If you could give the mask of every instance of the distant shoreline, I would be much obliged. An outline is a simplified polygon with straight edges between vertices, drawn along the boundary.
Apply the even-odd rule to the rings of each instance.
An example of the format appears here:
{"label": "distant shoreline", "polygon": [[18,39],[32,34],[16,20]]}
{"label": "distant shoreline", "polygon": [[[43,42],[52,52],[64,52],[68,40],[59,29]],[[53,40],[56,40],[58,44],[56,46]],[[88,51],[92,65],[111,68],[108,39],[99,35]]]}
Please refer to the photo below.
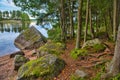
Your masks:
{"label": "distant shoreline", "polygon": [[21,23],[21,20],[1,20],[0,23],[17,23],[15,22],[20,23]]}

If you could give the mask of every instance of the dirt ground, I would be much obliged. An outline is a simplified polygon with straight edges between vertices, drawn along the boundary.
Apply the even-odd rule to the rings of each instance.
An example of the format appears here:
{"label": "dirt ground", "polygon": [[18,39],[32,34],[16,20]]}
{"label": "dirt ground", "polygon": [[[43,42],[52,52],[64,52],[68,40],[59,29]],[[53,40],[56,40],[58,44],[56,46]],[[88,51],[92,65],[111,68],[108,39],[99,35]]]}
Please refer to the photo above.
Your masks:
{"label": "dirt ground", "polygon": [[[71,41],[68,41],[66,45],[67,47],[65,51],[60,57],[64,60],[65,60],[66,64],[65,69],[61,72],[62,73],[53,79],[56,80],[70,80],[71,73],[72,75],[75,71],[75,70],[79,69],[85,71],[90,77],[94,77],[97,73],[98,71],[99,73],[99,69],[95,70],[93,67],[97,64],[101,64],[103,60],[111,60],[113,55],[114,47],[114,45],[110,43],[105,43],[110,47],[108,48],[103,52],[99,53],[94,53],[87,56],[85,57],[87,58],[82,59],[78,59],[76,60],[71,58],[70,54],[71,50],[73,50],[75,46],[75,41],[73,40],[69,40]],[[14,59],[9,57],[11,55],[5,55],[7,56],[0,57],[0,80],[16,80],[16,77],[17,73],[18,72],[14,71],[13,62]],[[33,51],[34,50],[30,51],[26,51],[28,50],[24,51],[26,55],[24,55],[32,60],[37,58],[36,57],[35,55],[34,57],[32,56],[31,55]]]}

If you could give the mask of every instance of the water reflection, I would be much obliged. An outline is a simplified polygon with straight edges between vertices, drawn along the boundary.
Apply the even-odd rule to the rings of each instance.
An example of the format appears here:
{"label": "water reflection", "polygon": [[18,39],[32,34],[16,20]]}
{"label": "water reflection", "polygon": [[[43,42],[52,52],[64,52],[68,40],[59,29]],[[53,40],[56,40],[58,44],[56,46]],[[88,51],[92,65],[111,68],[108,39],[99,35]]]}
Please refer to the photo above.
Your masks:
{"label": "water reflection", "polygon": [[12,32],[19,33],[24,30],[28,28],[29,24],[30,23],[0,23],[0,31],[1,33],[6,32]]}
{"label": "water reflection", "polygon": [[1,56],[12,53],[13,52],[20,50],[19,49],[15,47],[14,42],[15,38],[20,34],[20,32],[28,28],[29,27],[29,23],[19,23],[15,22],[17,23],[13,22],[15,23],[10,23],[0,22],[0,56]]}
{"label": "water reflection", "polygon": [[36,21],[32,21],[31,23],[26,22],[20,23],[17,22],[11,23],[0,22],[0,56],[1,56],[12,53],[13,52],[20,50],[19,49],[15,47],[14,42],[15,39],[20,33],[21,32],[29,27],[30,26],[28,25],[33,26],[37,29],[46,37],[48,37],[47,30],[52,28],[51,24],[50,23],[43,25],[45,26],[39,26],[41,25],[37,26],[36,23]]}

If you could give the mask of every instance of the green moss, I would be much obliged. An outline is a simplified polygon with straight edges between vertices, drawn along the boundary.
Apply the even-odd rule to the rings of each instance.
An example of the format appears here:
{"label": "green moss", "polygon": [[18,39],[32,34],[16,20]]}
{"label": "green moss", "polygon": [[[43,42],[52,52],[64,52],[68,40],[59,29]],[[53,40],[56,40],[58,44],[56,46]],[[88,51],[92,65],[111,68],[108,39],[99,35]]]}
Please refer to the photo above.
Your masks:
{"label": "green moss", "polygon": [[62,52],[63,54],[63,51],[65,47],[65,45],[59,42],[54,43],[56,42],[51,42],[49,43],[48,43],[43,46],[39,48],[39,51],[42,51],[47,52],[51,54],[60,55]]}
{"label": "green moss", "polygon": [[15,57],[16,63],[19,62],[23,61],[27,61],[27,60],[24,56],[20,55],[16,55]]}
{"label": "green moss", "polygon": [[53,41],[57,42],[61,41],[61,28],[60,30],[59,26],[54,26],[53,29],[49,30],[48,31],[48,38],[52,40]]}
{"label": "green moss", "polygon": [[85,80],[87,79],[83,78],[76,76],[73,74],[70,76],[70,80]]}
{"label": "green moss", "polygon": [[105,50],[106,46],[103,44],[96,44],[92,47],[95,52],[100,52]]}
{"label": "green moss", "polygon": [[76,59],[81,56],[87,56],[88,55],[88,51],[85,49],[76,49],[72,51],[70,55],[71,55],[72,58]]}
{"label": "green moss", "polygon": [[[64,68],[65,64],[63,60],[52,57],[51,58],[47,57],[43,57],[39,58],[40,59],[30,61],[21,67],[20,68],[18,72],[18,77],[20,77],[21,76],[23,80],[29,78],[28,80],[34,80],[36,78],[41,78],[45,80],[50,79],[54,77],[59,74],[60,71]],[[55,64],[54,61],[55,60],[56,60]],[[50,60],[51,59],[52,59],[54,60]]]}
{"label": "green moss", "polygon": [[37,34],[36,36],[33,30],[32,32],[31,29],[27,29],[27,30],[23,32],[23,34],[25,38],[26,41],[31,40],[31,42],[33,42],[39,39],[40,38]]}
{"label": "green moss", "polygon": [[119,74],[109,80],[120,80],[120,72]]}

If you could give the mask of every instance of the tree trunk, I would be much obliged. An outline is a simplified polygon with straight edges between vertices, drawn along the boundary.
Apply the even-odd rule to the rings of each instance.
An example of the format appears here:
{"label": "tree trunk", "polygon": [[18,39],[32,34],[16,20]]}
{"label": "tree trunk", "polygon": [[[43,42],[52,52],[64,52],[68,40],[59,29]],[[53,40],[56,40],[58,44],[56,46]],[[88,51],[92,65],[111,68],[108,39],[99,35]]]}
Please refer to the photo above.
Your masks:
{"label": "tree trunk", "polygon": [[81,31],[82,27],[82,8],[83,0],[79,0],[78,15],[78,25],[77,34],[76,45],[76,49],[79,49],[80,47],[81,34],[82,29]]}
{"label": "tree trunk", "polygon": [[114,0],[113,11],[113,38],[114,42],[116,39],[116,35],[117,23],[117,0]]}
{"label": "tree trunk", "polygon": [[73,2],[70,1],[72,0],[69,0],[69,8],[70,20],[70,38],[73,38],[74,36],[74,32],[73,19]]}
{"label": "tree trunk", "polygon": [[66,26],[65,21],[65,12],[64,8],[65,8],[64,4],[66,4],[64,2],[66,1],[62,0],[61,1],[61,31],[62,29],[61,34],[61,39],[64,43],[66,39],[66,29],[65,31],[66,27],[64,26]]}
{"label": "tree trunk", "polygon": [[89,0],[87,0],[87,4],[86,11],[86,21],[85,26],[84,39],[84,44],[86,42],[87,36],[88,26],[88,22],[89,10]]}
{"label": "tree trunk", "polygon": [[94,38],[95,37],[94,34],[94,29],[92,25],[92,16],[91,9],[91,5],[89,3],[89,13],[90,23],[90,27],[91,37]]}
{"label": "tree trunk", "polygon": [[108,73],[107,74],[102,76],[102,78],[107,79],[111,77],[114,77],[120,73],[120,50],[119,52],[120,48],[120,27],[119,27],[117,35],[117,41],[116,38],[116,31],[118,30],[116,30],[118,22],[117,21],[117,7],[118,9],[117,5],[118,1],[116,0],[114,0],[114,6],[113,19],[113,24],[114,32],[113,30],[114,36],[114,40],[116,40],[116,44],[114,52],[114,55],[112,60],[110,66],[108,66]]}

